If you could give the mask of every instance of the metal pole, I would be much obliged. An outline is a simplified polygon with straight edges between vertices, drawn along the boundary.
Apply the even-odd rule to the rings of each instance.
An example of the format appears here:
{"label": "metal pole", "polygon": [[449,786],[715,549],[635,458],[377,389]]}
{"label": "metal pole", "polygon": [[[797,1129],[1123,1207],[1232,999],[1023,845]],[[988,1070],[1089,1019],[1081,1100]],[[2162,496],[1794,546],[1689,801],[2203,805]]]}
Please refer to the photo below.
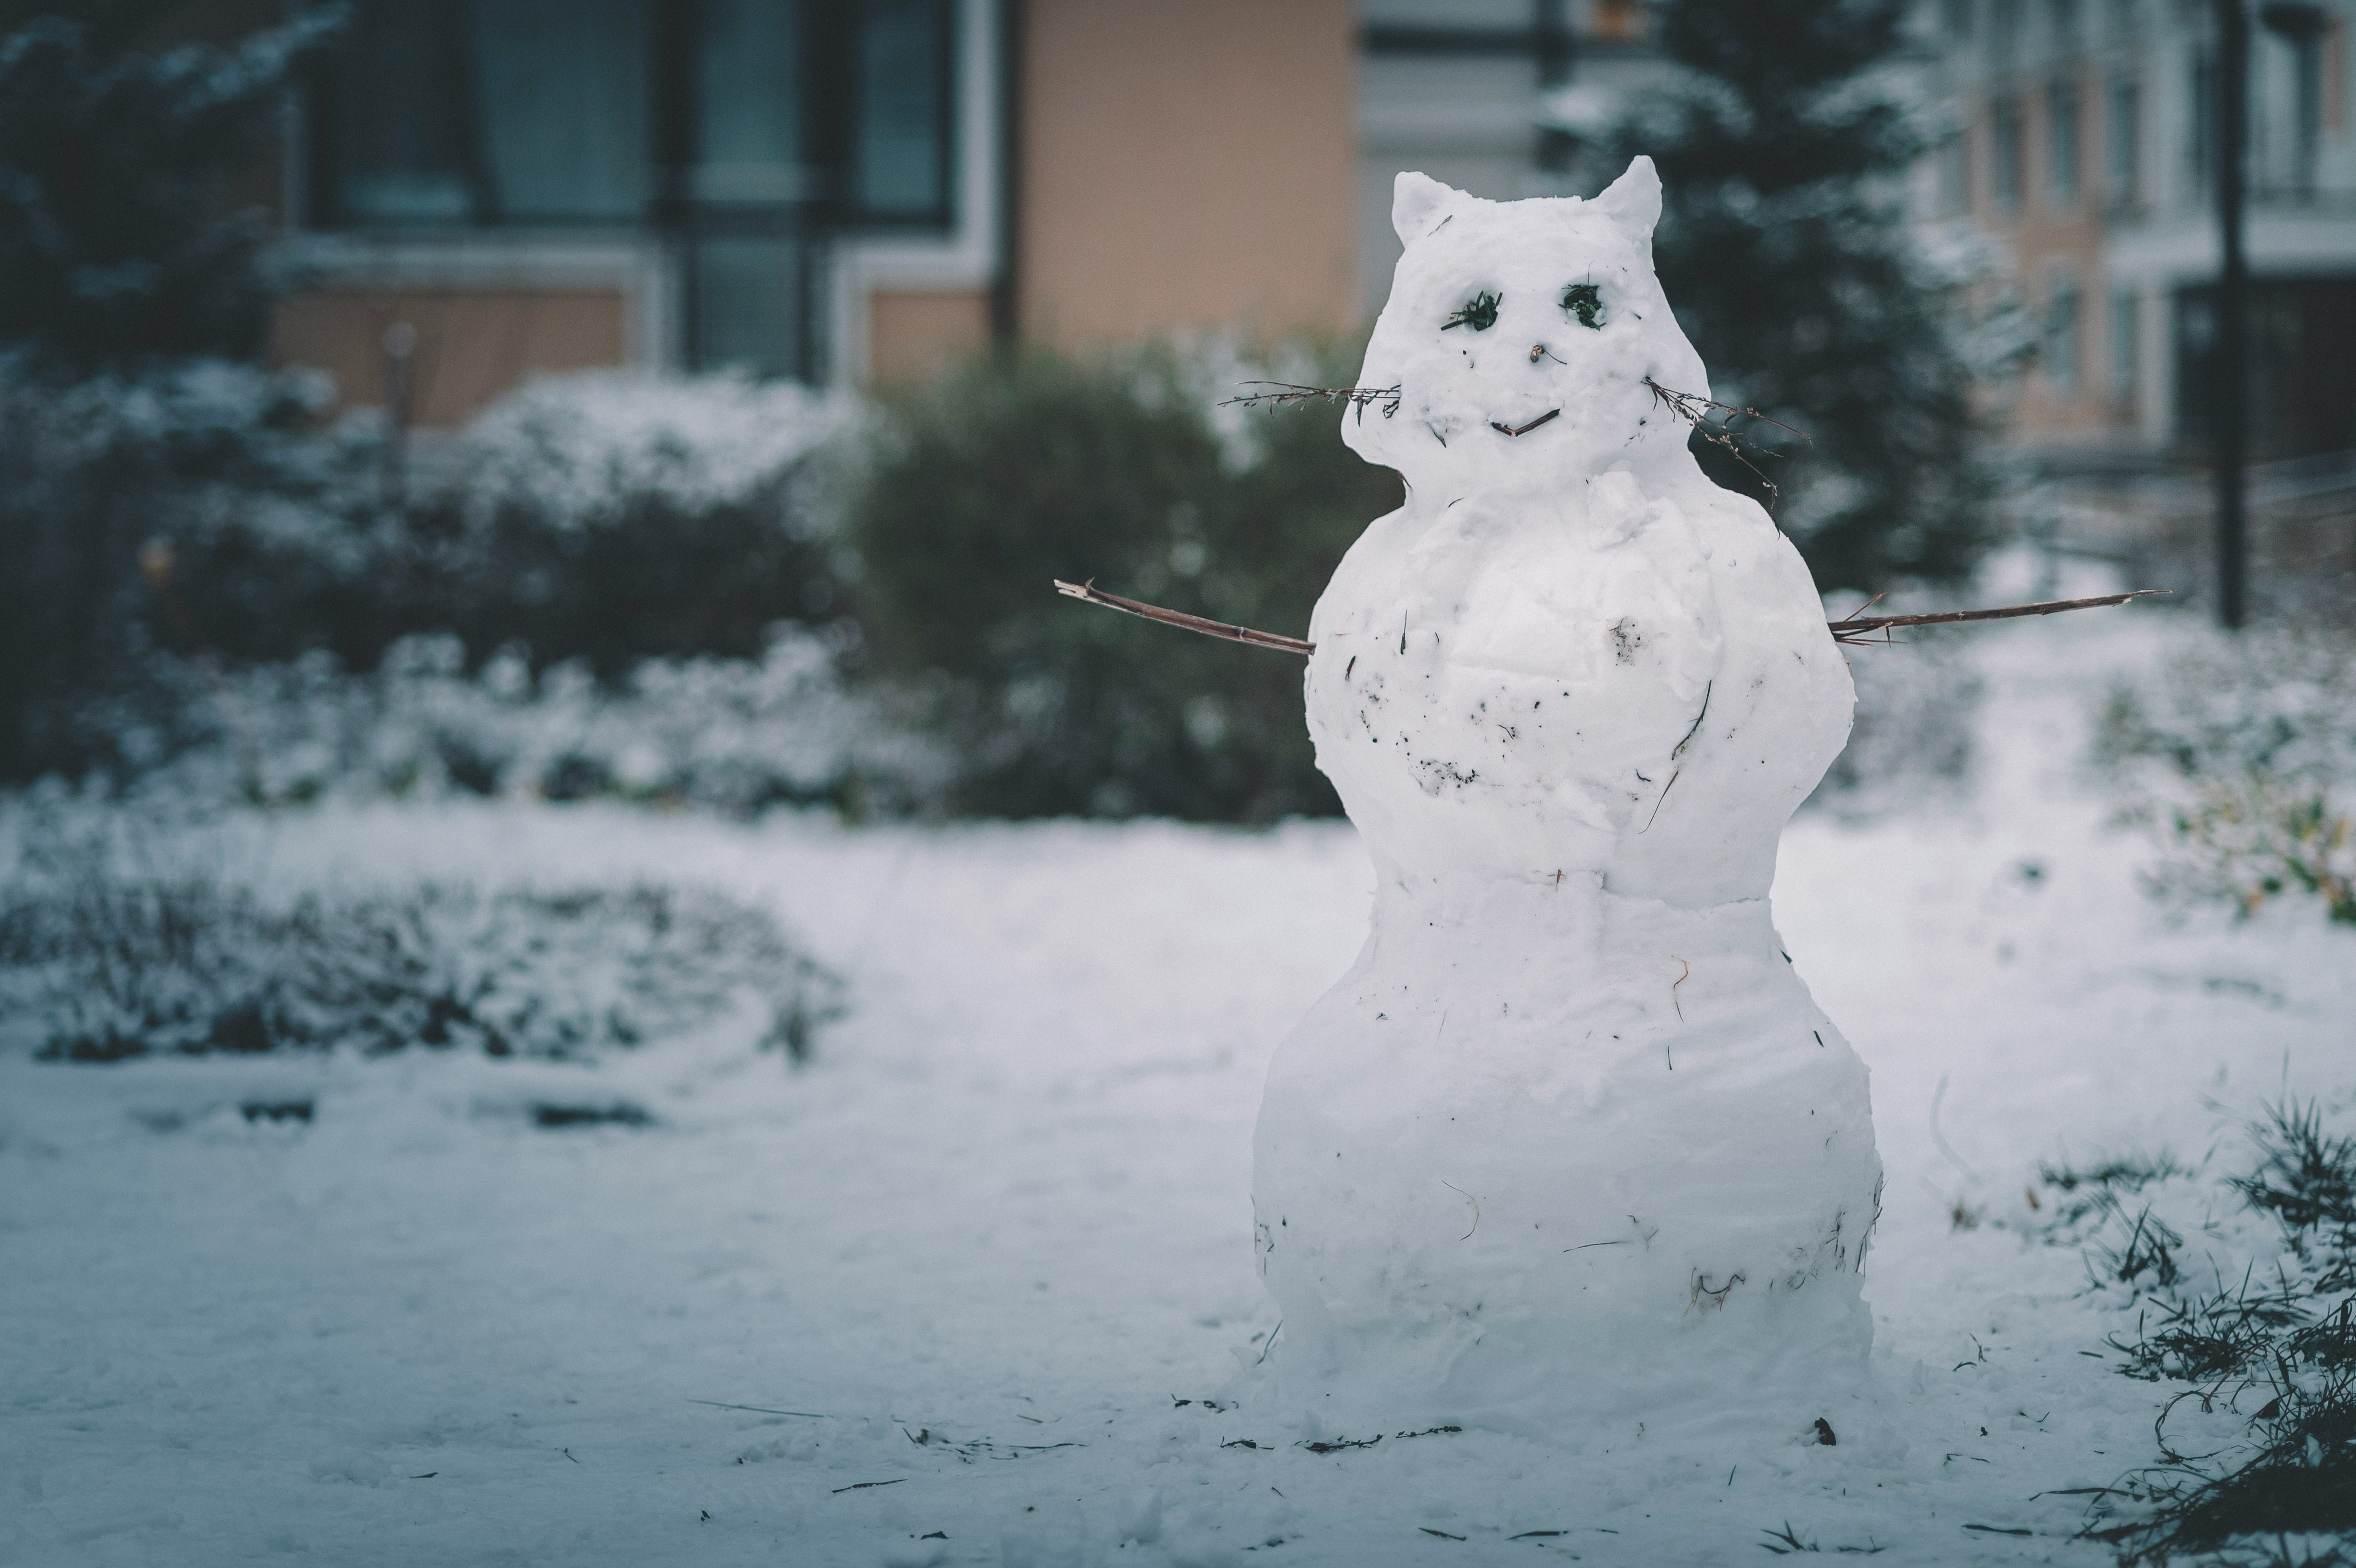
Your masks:
{"label": "metal pole", "polygon": [[414,356],[420,336],[412,324],[397,320],[388,326],[381,340],[384,365],[383,391],[386,417],[386,434],[381,478],[381,502],[387,510],[399,510],[405,502],[406,444],[413,414]]}
{"label": "metal pole", "polygon": [[[1538,89],[1541,94],[1569,84],[1572,80],[1578,42],[1569,22],[1567,0],[1536,0],[1532,37]],[[1570,172],[1578,150],[1576,138],[1569,132],[1554,126],[1541,126],[1537,133],[1535,163],[1542,173],[1563,177]]]}
{"label": "metal pole", "polygon": [[2249,25],[2243,0],[2216,0],[2219,34],[2216,144],[2218,214],[2222,261],[2218,294],[2217,362],[2215,370],[2218,615],[2226,629],[2240,629],[2246,620],[2246,475],[2249,380],[2248,330],[2249,281],[2244,242],[2247,75]]}
{"label": "metal pole", "polygon": [[1024,54],[1029,35],[1024,0],[1000,0],[998,10],[998,90],[1000,97],[997,131],[999,252],[997,275],[989,296],[991,341],[1002,351],[1019,347],[1022,328],[1021,289],[1023,257],[1020,228],[1023,218],[1023,127]]}

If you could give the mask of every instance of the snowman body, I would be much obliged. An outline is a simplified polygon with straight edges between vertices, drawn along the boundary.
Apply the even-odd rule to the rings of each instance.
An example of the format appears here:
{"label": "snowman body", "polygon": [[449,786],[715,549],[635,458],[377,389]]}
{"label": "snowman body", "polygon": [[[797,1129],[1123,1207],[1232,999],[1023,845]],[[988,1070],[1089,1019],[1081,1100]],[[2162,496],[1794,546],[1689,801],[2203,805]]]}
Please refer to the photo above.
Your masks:
{"label": "snowman body", "polygon": [[1284,1316],[1280,1338],[1257,1372],[1275,1399],[1334,1431],[1466,1423],[1541,1431],[1622,1416],[1799,1423],[1861,1372],[1872,1336],[1858,1278],[1880,1194],[1864,1066],[1808,996],[1773,932],[1768,901],[1780,830],[1846,741],[1853,692],[1804,564],[1756,505],[1709,484],[1686,448],[1687,430],[1646,383],[1707,395],[1703,368],[1664,301],[1649,260],[1658,183],[1644,159],[1599,198],[1490,203],[1402,175],[1394,217],[1407,248],[1359,384],[1398,391],[1345,414],[1344,438],[1407,479],[1407,504],[1367,528],[1315,609],[1306,702],[1318,757],[1369,848],[1377,880],[1370,937],[1354,966],[1279,1049],[1256,1134],[1254,1201],[1259,1267]]}

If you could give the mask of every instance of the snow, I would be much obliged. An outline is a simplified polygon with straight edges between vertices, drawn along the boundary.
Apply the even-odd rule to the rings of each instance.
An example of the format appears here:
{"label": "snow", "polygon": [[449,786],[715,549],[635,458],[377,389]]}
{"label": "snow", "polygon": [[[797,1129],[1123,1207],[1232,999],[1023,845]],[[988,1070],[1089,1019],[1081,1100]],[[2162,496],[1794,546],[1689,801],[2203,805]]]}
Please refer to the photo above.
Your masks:
{"label": "snow", "polygon": [[1610,1444],[1636,1434],[1715,1466],[1832,1419],[1853,1429],[1876,1419],[1860,1392],[1872,1335],[1858,1281],[1881,1196],[1865,1068],[1782,950],[1767,900],[1781,829],[1841,750],[1850,726],[1852,684],[1802,558],[1758,506],[1708,481],[1650,379],[1686,391],[1704,383],[1650,265],[1660,183],[1644,158],[1600,197],[1491,203],[1402,173],[1394,214],[1405,249],[1358,385],[1398,387],[1398,413],[1346,421],[1345,438],[1405,475],[1405,504],[1371,525],[1343,560],[1312,614],[1306,711],[1318,758],[1366,844],[1377,880],[1370,936],[1357,961],[1278,1050],[1255,1139],[1255,1229],[1263,1273],[1287,1325],[1244,1394],[1304,1434],[1460,1424]]}
{"label": "snow", "polygon": [[[841,827],[814,816],[739,823],[607,805],[345,805],[222,820],[201,842],[217,865],[290,887],[440,878],[709,884],[769,903],[849,980],[851,1012],[801,1072],[714,1036],[664,1041],[591,1065],[440,1057],[154,1061],[105,1069],[0,1061],[0,1562],[33,1564],[333,1563],[1755,1563],[1769,1531],[1913,1563],[2108,1563],[2107,1552],[2070,1541],[2090,1487],[2153,1459],[2152,1419],[2171,1388],[2121,1378],[2095,1353],[2120,1319],[2084,1292],[2081,1260],[2014,1231],[2036,1160],[2166,1147],[2192,1159],[2278,1093],[2345,1089],[2356,966],[2312,903],[2170,922],[2136,883],[2153,853],[2080,773],[2090,709],[2109,669],[2154,662],[2170,618],[2128,609],[1964,634],[1985,684],[1976,779],[1959,797],[1869,824],[1807,813],[1785,834],[1773,893],[1784,945],[1870,1067],[1887,1205],[1866,1275],[1881,1415],[1831,1447],[1780,1441],[1713,1472],[1670,1465],[1649,1437],[1561,1443],[1471,1430],[1315,1455],[1269,1411],[1207,1407],[1278,1320],[1253,1272],[1248,1182],[1252,1118],[1272,1047],[1348,965],[1363,937],[1373,878],[1352,829],[1325,822],[1251,834],[1157,824]],[[519,1107],[550,1097],[645,1104],[650,1127],[540,1130]],[[238,1103],[316,1096],[313,1122],[246,1122]]]}
{"label": "snow", "polygon": [[633,667],[618,689],[599,684],[585,660],[555,665],[534,678],[521,648],[502,649],[470,674],[460,640],[450,635],[416,635],[393,643],[373,672],[348,674],[327,653],[218,675],[202,688],[220,720],[209,743],[191,745],[129,782],[143,799],[237,801],[249,781],[262,799],[284,802],[332,795],[359,799],[464,790],[518,796],[560,792],[567,769],[581,769],[604,787],[637,797],[672,796],[712,810],[746,812],[776,799],[810,800],[848,793],[853,781],[883,801],[934,798],[950,768],[946,751],[896,719],[888,702],[847,688],[839,667],[840,645],[828,635],[780,624],[758,659],[648,657]]}
{"label": "snow", "polygon": [[[462,461],[468,466],[468,504],[485,516],[515,505],[565,532],[609,528],[624,522],[632,505],[654,495],[682,514],[694,515],[745,504],[791,480],[798,466],[855,422],[853,404],[784,380],[756,384],[748,375],[666,376],[636,371],[594,370],[541,377],[494,405],[466,429]],[[809,508],[794,514],[804,524],[823,514]]]}

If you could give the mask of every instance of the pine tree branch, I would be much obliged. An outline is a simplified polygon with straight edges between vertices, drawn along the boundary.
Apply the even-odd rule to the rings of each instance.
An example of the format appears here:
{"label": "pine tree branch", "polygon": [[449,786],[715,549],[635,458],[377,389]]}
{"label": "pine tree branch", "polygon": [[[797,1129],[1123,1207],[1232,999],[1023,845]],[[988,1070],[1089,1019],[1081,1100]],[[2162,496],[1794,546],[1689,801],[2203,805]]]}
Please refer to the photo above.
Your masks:
{"label": "pine tree branch", "polygon": [[[1827,624],[1836,642],[1849,645],[1895,645],[1888,633],[1897,627],[1992,621],[2120,604],[2137,597],[2170,593],[2169,590],[2140,590],[2113,595],[1986,609],[1850,619]],[[1312,642],[1195,616],[1098,590],[1092,581],[1076,584],[1055,579],[1054,586],[1061,594],[1159,623],[1226,640],[1308,656],[1316,650]]]}

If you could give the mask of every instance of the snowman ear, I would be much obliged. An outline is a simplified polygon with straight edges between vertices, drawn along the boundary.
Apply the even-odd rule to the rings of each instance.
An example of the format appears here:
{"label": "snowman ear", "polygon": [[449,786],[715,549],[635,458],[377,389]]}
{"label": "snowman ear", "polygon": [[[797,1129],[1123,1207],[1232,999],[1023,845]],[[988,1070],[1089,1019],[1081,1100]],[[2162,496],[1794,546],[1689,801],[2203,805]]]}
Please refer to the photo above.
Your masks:
{"label": "snowman ear", "polygon": [[1634,157],[1625,172],[1593,200],[1598,208],[1624,228],[1649,239],[1662,212],[1662,187],[1651,158],[1641,155]]}
{"label": "snowman ear", "polygon": [[1396,176],[1392,217],[1393,227],[1404,245],[1423,237],[1430,229],[1432,218],[1462,198],[1462,193],[1419,172],[1402,171]]}

